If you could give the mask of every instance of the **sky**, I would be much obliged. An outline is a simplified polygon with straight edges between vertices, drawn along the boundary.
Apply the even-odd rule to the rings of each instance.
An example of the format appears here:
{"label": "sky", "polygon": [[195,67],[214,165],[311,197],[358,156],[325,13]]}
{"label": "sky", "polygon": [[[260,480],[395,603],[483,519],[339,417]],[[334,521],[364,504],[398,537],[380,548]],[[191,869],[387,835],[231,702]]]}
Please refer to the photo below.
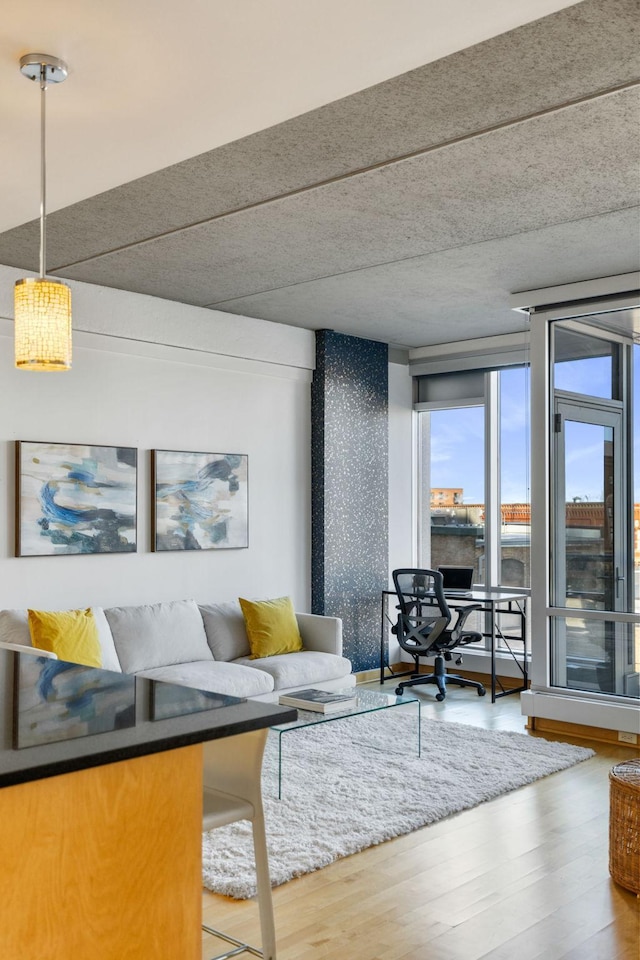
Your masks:
{"label": "sky", "polygon": [[[431,487],[463,487],[464,503],[484,503],[484,414],[482,406],[431,412]],[[501,372],[501,478],[503,503],[529,502],[529,428],[528,419],[529,397],[529,368],[507,368]],[[603,496],[603,479],[602,464],[604,428],[574,423],[569,427],[566,463],[567,499],[601,500]],[[557,364],[556,385],[563,390],[605,398],[610,391],[610,358],[590,358],[582,361]],[[634,445],[635,481],[634,502],[640,502],[640,344],[634,347],[634,365],[637,372],[634,399]]]}
{"label": "sky", "polygon": [[[464,503],[484,503],[484,411],[481,406],[431,412],[431,487],[462,487]],[[502,502],[529,502],[528,469],[528,370],[524,368],[504,369],[501,379]]]}

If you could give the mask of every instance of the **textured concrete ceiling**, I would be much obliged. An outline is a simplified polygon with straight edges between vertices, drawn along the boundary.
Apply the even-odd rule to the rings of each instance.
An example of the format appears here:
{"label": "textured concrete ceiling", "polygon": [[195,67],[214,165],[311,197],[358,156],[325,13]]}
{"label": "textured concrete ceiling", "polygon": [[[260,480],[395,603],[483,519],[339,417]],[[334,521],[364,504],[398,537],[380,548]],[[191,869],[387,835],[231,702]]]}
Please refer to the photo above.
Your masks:
{"label": "textured concrete ceiling", "polygon": [[[589,0],[323,107],[57,211],[48,217],[49,273],[313,329],[326,327],[409,347],[515,331],[523,320],[509,309],[510,292],[629,272],[640,265],[640,8],[638,0]],[[0,234],[0,263],[37,269],[38,225],[32,222]]]}

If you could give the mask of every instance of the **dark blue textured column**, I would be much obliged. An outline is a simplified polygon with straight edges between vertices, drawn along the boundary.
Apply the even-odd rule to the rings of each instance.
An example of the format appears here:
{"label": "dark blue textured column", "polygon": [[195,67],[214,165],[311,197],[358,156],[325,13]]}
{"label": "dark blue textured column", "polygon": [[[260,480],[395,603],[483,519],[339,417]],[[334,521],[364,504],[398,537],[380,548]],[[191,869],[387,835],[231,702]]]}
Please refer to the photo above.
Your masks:
{"label": "dark blue textured column", "polygon": [[316,368],[312,388],[312,609],[314,613],[342,617],[344,626],[344,653],[352,660],[354,672],[376,668],[379,662],[380,596],[388,581],[388,347],[384,344],[323,330],[316,333]]}

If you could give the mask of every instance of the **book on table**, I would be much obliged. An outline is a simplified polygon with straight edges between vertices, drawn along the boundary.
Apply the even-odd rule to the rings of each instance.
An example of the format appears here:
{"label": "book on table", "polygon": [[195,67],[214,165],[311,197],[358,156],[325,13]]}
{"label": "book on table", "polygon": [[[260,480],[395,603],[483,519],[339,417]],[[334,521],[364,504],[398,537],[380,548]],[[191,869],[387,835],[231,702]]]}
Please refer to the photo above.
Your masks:
{"label": "book on table", "polygon": [[351,694],[345,694],[314,689],[304,689],[279,696],[279,705],[291,706],[299,709],[327,713],[343,710],[355,705],[357,701],[355,693]]}

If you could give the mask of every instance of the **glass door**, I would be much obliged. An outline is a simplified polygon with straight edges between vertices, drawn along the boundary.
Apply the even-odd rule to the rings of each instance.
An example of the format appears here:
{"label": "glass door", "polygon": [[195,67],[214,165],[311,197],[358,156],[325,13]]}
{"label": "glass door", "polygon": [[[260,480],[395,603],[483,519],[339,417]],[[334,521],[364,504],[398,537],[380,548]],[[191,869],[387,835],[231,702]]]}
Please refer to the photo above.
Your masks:
{"label": "glass door", "polygon": [[625,440],[622,405],[614,400],[590,400],[570,396],[557,391],[554,398],[555,474],[554,532],[552,558],[552,605],[557,608],[569,608],[576,613],[555,620],[552,636],[551,682],[555,686],[622,695],[636,695],[629,678],[635,677],[631,626],[602,616],[594,618],[592,612],[628,612],[632,591],[628,575],[628,501]]}
{"label": "glass door", "polygon": [[555,406],[556,470],[556,546],[554,559],[554,605],[597,610],[626,610],[626,581],[623,575],[626,513],[626,502],[622,464],[622,411],[557,397]]}

